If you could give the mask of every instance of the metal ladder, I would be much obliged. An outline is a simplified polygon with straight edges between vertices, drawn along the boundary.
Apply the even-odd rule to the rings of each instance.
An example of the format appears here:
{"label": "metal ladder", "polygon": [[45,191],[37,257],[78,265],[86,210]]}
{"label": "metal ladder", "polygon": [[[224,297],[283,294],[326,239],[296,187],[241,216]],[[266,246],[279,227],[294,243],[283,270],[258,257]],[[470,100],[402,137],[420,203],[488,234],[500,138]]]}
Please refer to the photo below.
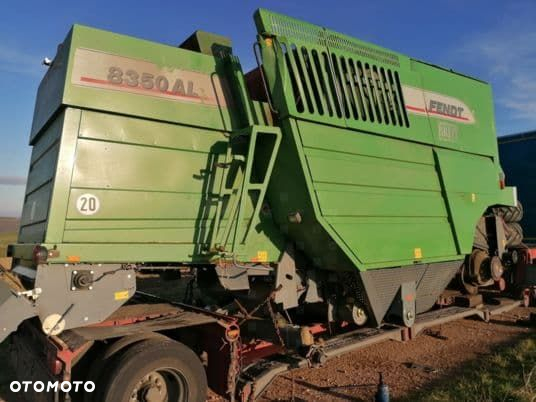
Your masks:
{"label": "metal ladder", "polygon": [[[225,253],[234,254],[239,246],[245,244],[250,233],[255,219],[260,213],[282,137],[279,127],[255,124],[255,116],[253,112],[252,102],[247,91],[243,73],[238,58],[232,55],[225,56],[228,75],[231,79],[235,97],[241,107],[245,128],[231,132],[225,163],[218,165],[225,169],[223,174],[217,199],[217,207],[209,244],[211,253]],[[255,156],[262,146],[271,147],[271,150],[264,148],[263,151],[269,153],[269,157],[264,160],[265,166],[262,166],[264,173],[262,180],[254,181],[254,166],[259,167],[261,161],[256,161]],[[244,220],[249,196],[253,203],[253,209],[244,226]],[[247,150],[240,148],[241,142],[247,146]]]}
{"label": "metal ladder", "polygon": [[[212,251],[235,253],[237,246],[245,244],[250,233],[255,217],[259,215],[280,144],[282,135],[279,127],[253,125],[245,129],[232,133],[229,142],[227,157],[228,162],[222,177],[218,199],[212,240],[210,245]],[[272,147],[262,181],[254,182],[253,168],[255,161],[255,154],[259,139],[263,137],[273,136],[273,140],[268,142]],[[242,139],[250,140],[246,155],[233,153],[233,142]],[[253,203],[253,210],[244,225],[245,212],[247,200],[250,195]],[[234,178],[228,176],[236,171]]]}

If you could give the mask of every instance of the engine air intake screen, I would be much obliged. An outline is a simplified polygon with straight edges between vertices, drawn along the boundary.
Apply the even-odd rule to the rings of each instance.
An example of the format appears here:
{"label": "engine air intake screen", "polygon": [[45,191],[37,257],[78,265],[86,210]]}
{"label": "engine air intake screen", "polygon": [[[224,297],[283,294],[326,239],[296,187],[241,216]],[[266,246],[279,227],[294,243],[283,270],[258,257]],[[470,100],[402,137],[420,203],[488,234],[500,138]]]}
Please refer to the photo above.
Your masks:
{"label": "engine air intake screen", "polygon": [[334,52],[322,51],[292,44],[281,43],[287,68],[292,85],[295,104],[298,113],[307,113],[372,122],[403,127],[410,127],[404,104],[398,72],[393,70],[365,62],[346,56],[337,56]]}

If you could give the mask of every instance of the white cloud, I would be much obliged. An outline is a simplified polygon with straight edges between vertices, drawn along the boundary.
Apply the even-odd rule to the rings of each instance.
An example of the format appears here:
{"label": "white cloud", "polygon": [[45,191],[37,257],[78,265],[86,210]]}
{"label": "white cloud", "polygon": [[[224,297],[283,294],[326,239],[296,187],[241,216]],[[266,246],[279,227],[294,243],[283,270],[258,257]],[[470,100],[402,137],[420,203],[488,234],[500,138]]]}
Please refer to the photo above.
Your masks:
{"label": "white cloud", "polygon": [[536,27],[533,22],[534,7],[530,6],[524,7],[513,7],[505,12],[500,23],[490,30],[482,33],[472,38],[462,47],[461,52],[467,63],[484,72],[494,89],[495,100],[498,107],[509,113],[508,120],[522,121],[529,126],[536,126]]}
{"label": "white cloud", "polygon": [[10,46],[0,43],[0,71],[5,72],[40,76],[43,72],[43,66],[41,65],[42,57],[24,52],[24,51],[13,46]]}

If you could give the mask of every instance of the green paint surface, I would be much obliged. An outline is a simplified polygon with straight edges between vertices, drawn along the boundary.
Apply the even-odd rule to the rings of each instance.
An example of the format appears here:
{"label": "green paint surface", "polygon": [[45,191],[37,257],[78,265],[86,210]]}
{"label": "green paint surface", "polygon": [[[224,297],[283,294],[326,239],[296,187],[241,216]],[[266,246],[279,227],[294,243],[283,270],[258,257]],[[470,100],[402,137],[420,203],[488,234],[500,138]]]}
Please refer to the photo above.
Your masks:
{"label": "green paint surface", "polygon": [[[271,117],[266,104],[250,98],[237,56],[189,51],[82,26],[73,27],[39,88],[30,142],[33,149],[19,240],[12,250],[15,257],[26,258],[34,243],[57,248],[61,254],[51,262],[64,262],[75,255],[85,262],[207,263],[219,256],[245,261],[278,262],[286,241],[293,241],[315,266],[333,270],[372,269],[459,259],[471,250],[475,224],[487,207],[498,204],[514,205],[513,189],[499,189],[500,168],[496,145],[491,90],[488,84],[322,28],[260,9],[255,15],[268,90],[277,114]],[[81,213],[79,202],[87,194],[98,198],[99,209],[91,214]],[[120,82],[114,82],[120,69]]]}

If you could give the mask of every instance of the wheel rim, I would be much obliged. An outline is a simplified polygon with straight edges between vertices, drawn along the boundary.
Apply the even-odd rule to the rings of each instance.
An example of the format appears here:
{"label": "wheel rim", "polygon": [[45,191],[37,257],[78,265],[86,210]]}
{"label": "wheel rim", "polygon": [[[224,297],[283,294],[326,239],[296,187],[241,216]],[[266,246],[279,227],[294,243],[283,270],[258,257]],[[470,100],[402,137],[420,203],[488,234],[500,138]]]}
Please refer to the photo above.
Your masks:
{"label": "wheel rim", "polygon": [[139,380],[132,390],[129,402],[188,402],[188,385],[184,376],[179,370],[172,368],[161,368],[147,374]]}

